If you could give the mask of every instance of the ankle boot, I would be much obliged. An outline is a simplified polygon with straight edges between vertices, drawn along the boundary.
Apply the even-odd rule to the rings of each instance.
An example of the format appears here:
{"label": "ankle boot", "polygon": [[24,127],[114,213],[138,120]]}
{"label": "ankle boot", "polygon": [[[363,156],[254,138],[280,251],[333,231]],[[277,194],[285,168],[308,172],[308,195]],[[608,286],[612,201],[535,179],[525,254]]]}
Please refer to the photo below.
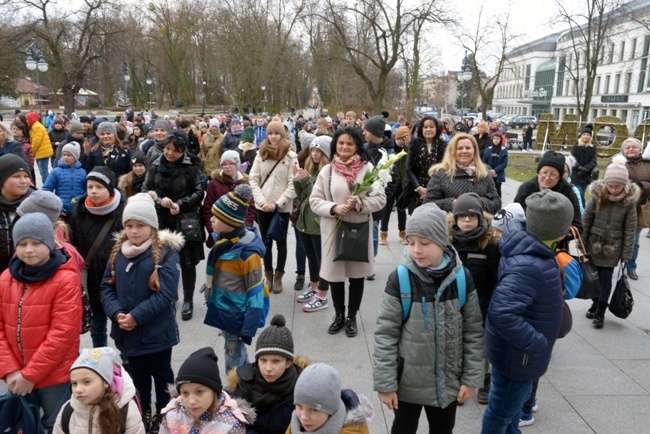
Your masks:
{"label": "ankle boot", "polygon": [[145,432],[149,432],[151,426],[152,416],[151,408],[148,408],[148,407],[143,409],[142,416],[142,420],[144,427]]}
{"label": "ankle boot", "polygon": [[185,288],[183,289],[184,295],[184,299],[181,311],[181,316],[183,321],[187,321],[191,319],[193,314],[193,288],[190,290],[186,290]]}
{"label": "ankle boot", "polygon": [[399,233],[399,237],[402,245],[407,245],[408,243],[407,239],[406,241],[406,236],[405,231],[400,231]]}
{"label": "ankle boot", "polygon": [[596,313],[598,305],[598,298],[594,298],[596,299],[592,299],[592,304],[588,311],[586,312],[585,317],[589,319],[593,319]]}
{"label": "ankle boot", "polygon": [[282,284],[282,278],[284,274],[284,272],[282,272],[276,271],[273,278],[273,294],[277,294],[281,293],[283,289]]}
{"label": "ankle boot", "polygon": [[272,291],[274,282],[273,281],[273,269],[268,269],[270,270],[265,270],[265,276],[267,284],[269,291]]}
{"label": "ankle boot", "polygon": [[604,317],[606,310],[608,306],[608,303],[600,301],[599,300],[597,309],[594,317],[593,324],[596,328],[602,328],[604,324]]}
{"label": "ankle boot", "polygon": [[160,406],[156,403],[156,412],[155,416],[153,416],[151,420],[151,425],[148,434],[159,434],[160,429],[160,425],[162,421],[162,416],[161,412],[164,407]]}
{"label": "ankle boot", "polygon": [[333,321],[329,327],[328,332],[330,334],[337,334],[345,325],[345,319],[344,315],[342,311],[341,312],[337,311],[336,313]]}
{"label": "ankle boot", "polygon": [[349,314],[346,321],[345,326],[345,332],[348,337],[353,337],[357,335],[358,330],[357,328],[356,317],[355,315],[351,315]]}
{"label": "ankle boot", "polygon": [[299,291],[303,289],[304,288],[305,280],[305,273],[303,272],[301,273],[297,273],[296,281],[294,285],[294,290]]}
{"label": "ankle boot", "polygon": [[387,238],[388,232],[386,231],[380,231],[379,236],[379,240],[378,244],[381,245],[387,245]]}

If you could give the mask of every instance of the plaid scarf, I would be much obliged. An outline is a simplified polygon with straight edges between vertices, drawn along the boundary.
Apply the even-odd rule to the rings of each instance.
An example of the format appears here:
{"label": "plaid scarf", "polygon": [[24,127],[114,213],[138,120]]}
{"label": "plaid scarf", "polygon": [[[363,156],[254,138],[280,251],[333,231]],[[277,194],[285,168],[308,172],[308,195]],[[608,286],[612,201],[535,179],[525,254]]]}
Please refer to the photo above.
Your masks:
{"label": "plaid scarf", "polygon": [[358,154],[354,154],[347,162],[343,162],[336,154],[334,157],[332,163],[332,168],[344,177],[348,186],[351,192],[357,176],[364,164],[364,162]]}

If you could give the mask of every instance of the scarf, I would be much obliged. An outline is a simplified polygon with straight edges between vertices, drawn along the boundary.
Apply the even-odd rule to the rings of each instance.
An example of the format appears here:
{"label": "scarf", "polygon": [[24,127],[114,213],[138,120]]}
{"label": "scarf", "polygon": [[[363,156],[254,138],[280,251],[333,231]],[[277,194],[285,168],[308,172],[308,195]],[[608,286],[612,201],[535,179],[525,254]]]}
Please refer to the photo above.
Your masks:
{"label": "scarf", "polygon": [[122,245],[121,250],[122,254],[128,259],[132,259],[138,256],[146,251],[152,244],[152,240],[153,239],[149,238],[139,246],[137,246],[127,239]]}
{"label": "scarf", "polygon": [[236,129],[231,127],[231,135],[236,136],[241,136],[241,135],[243,132],[243,128],[239,127],[241,128]]}
{"label": "scarf", "polygon": [[66,136],[66,141],[67,143],[71,143],[75,142],[81,144],[79,145],[83,145],[83,142],[84,138],[77,138],[73,137],[70,133],[67,133]]}
{"label": "scarf", "polygon": [[282,376],[274,382],[270,383],[265,380],[256,363],[237,367],[237,373],[240,374],[240,387],[244,393],[246,400],[251,403],[253,407],[257,409],[258,414],[263,414],[271,406],[287,395],[293,394],[294,388],[299,375],[299,369],[292,363]]}
{"label": "scarf", "polygon": [[15,254],[9,262],[9,268],[11,276],[16,280],[22,283],[28,284],[41,282],[47,280],[55,274],[61,265],[68,261],[68,259],[60,250],[56,249],[50,253],[50,260],[41,266],[35,267],[28,266]]}
{"label": "scarf", "polygon": [[358,154],[354,154],[347,162],[343,162],[336,154],[334,157],[332,163],[332,168],[338,173],[344,177],[348,186],[351,192],[357,176],[359,172],[364,165],[364,162]]}
{"label": "scarf", "polygon": [[489,229],[487,221],[481,216],[477,227],[471,231],[467,233],[462,232],[459,228],[457,224],[452,224],[451,231],[454,241],[459,243],[460,245],[465,246],[465,245],[477,243],[479,239],[485,235]]}
{"label": "scarf", "polygon": [[0,210],[11,213],[15,213],[18,206],[30,195],[35,191],[30,187],[25,195],[17,199],[11,201],[4,198],[0,192]]}
{"label": "scarf", "polygon": [[221,255],[227,251],[242,238],[246,235],[246,229],[244,225],[228,233],[220,233],[218,238],[215,244],[210,251],[207,259],[206,284],[206,295],[209,299],[211,297],[212,289],[213,276],[217,261]]}
{"label": "scarf", "polygon": [[165,177],[172,177],[178,169],[179,170],[184,158],[183,157],[179,158],[176,162],[172,163],[167,160],[164,155],[159,159],[160,163],[158,172]]}
{"label": "scarf", "polygon": [[431,266],[429,267],[420,267],[414,261],[413,263],[421,272],[423,274],[433,280],[440,280],[446,276],[456,268],[456,256],[448,246],[443,253],[443,258],[441,264],[436,267]]}
{"label": "scarf", "polygon": [[112,145],[108,147],[101,146],[101,150],[104,163],[106,166],[108,163],[108,161],[113,150],[114,150],[114,146]]}
{"label": "scarf", "polygon": [[115,189],[111,200],[107,203],[103,205],[97,206],[87,197],[84,203],[88,212],[94,215],[107,215],[111,213],[116,210],[119,206],[121,201],[121,195],[119,190]]}
{"label": "scarf", "polygon": [[617,195],[608,194],[607,196],[609,201],[612,202],[619,202],[621,201],[627,197],[627,195],[624,188],[624,190],[619,194]]}
{"label": "scarf", "polygon": [[459,163],[456,163],[457,168],[467,173],[469,176],[473,176],[476,172],[476,166],[471,165],[469,166],[464,166]]}
{"label": "scarf", "polygon": [[270,159],[276,161],[281,160],[287,154],[290,149],[290,145],[288,140],[284,139],[280,140],[278,144],[272,146],[267,138],[259,145],[259,154],[262,158],[264,160]]}

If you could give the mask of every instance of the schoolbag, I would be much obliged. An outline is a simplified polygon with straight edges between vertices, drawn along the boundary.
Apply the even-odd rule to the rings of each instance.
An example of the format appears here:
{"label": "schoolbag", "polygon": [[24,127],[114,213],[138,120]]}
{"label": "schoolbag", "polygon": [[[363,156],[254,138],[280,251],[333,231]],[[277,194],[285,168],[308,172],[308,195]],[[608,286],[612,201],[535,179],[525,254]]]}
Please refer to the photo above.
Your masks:
{"label": "schoolbag", "polygon": [[[398,278],[400,290],[400,296],[402,307],[402,321],[405,322],[410,313],[412,302],[412,295],[409,271],[404,265],[399,265],[397,269],[398,273]],[[458,299],[461,310],[466,302],[466,277],[464,267],[460,267],[456,273],[456,282],[458,294]]]}
{"label": "schoolbag", "polygon": [[41,416],[40,409],[36,406],[28,402],[24,397],[17,395],[5,395],[0,397],[0,432],[12,434],[45,434],[45,430],[42,427],[40,422]]}

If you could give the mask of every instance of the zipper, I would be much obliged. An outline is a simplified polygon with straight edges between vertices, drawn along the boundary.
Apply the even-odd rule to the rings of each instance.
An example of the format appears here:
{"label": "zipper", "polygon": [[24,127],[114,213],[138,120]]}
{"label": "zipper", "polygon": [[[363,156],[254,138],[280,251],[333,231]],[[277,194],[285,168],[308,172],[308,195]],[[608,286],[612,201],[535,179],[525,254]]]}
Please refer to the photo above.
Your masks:
{"label": "zipper", "polygon": [[18,307],[18,316],[16,333],[17,335],[17,343],[19,351],[23,360],[23,366],[26,366],[26,360],[24,355],[23,350],[21,339],[22,317],[22,312],[24,301],[26,297],[29,288],[29,284],[25,284],[24,292],[20,300]]}
{"label": "zipper", "polygon": [[435,350],[436,358],[435,362],[436,378],[436,383],[437,391],[440,402],[440,408],[445,408],[446,406],[440,383],[440,357],[439,353],[440,339],[440,329],[438,321],[438,315],[439,295],[443,293],[440,292],[439,294],[436,294],[434,304],[434,313],[435,329],[436,341]]}
{"label": "zipper", "polygon": [[524,355],[522,363],[523,366],[527,366],[529,358],[529,357],[528,353],[524,353]]}

